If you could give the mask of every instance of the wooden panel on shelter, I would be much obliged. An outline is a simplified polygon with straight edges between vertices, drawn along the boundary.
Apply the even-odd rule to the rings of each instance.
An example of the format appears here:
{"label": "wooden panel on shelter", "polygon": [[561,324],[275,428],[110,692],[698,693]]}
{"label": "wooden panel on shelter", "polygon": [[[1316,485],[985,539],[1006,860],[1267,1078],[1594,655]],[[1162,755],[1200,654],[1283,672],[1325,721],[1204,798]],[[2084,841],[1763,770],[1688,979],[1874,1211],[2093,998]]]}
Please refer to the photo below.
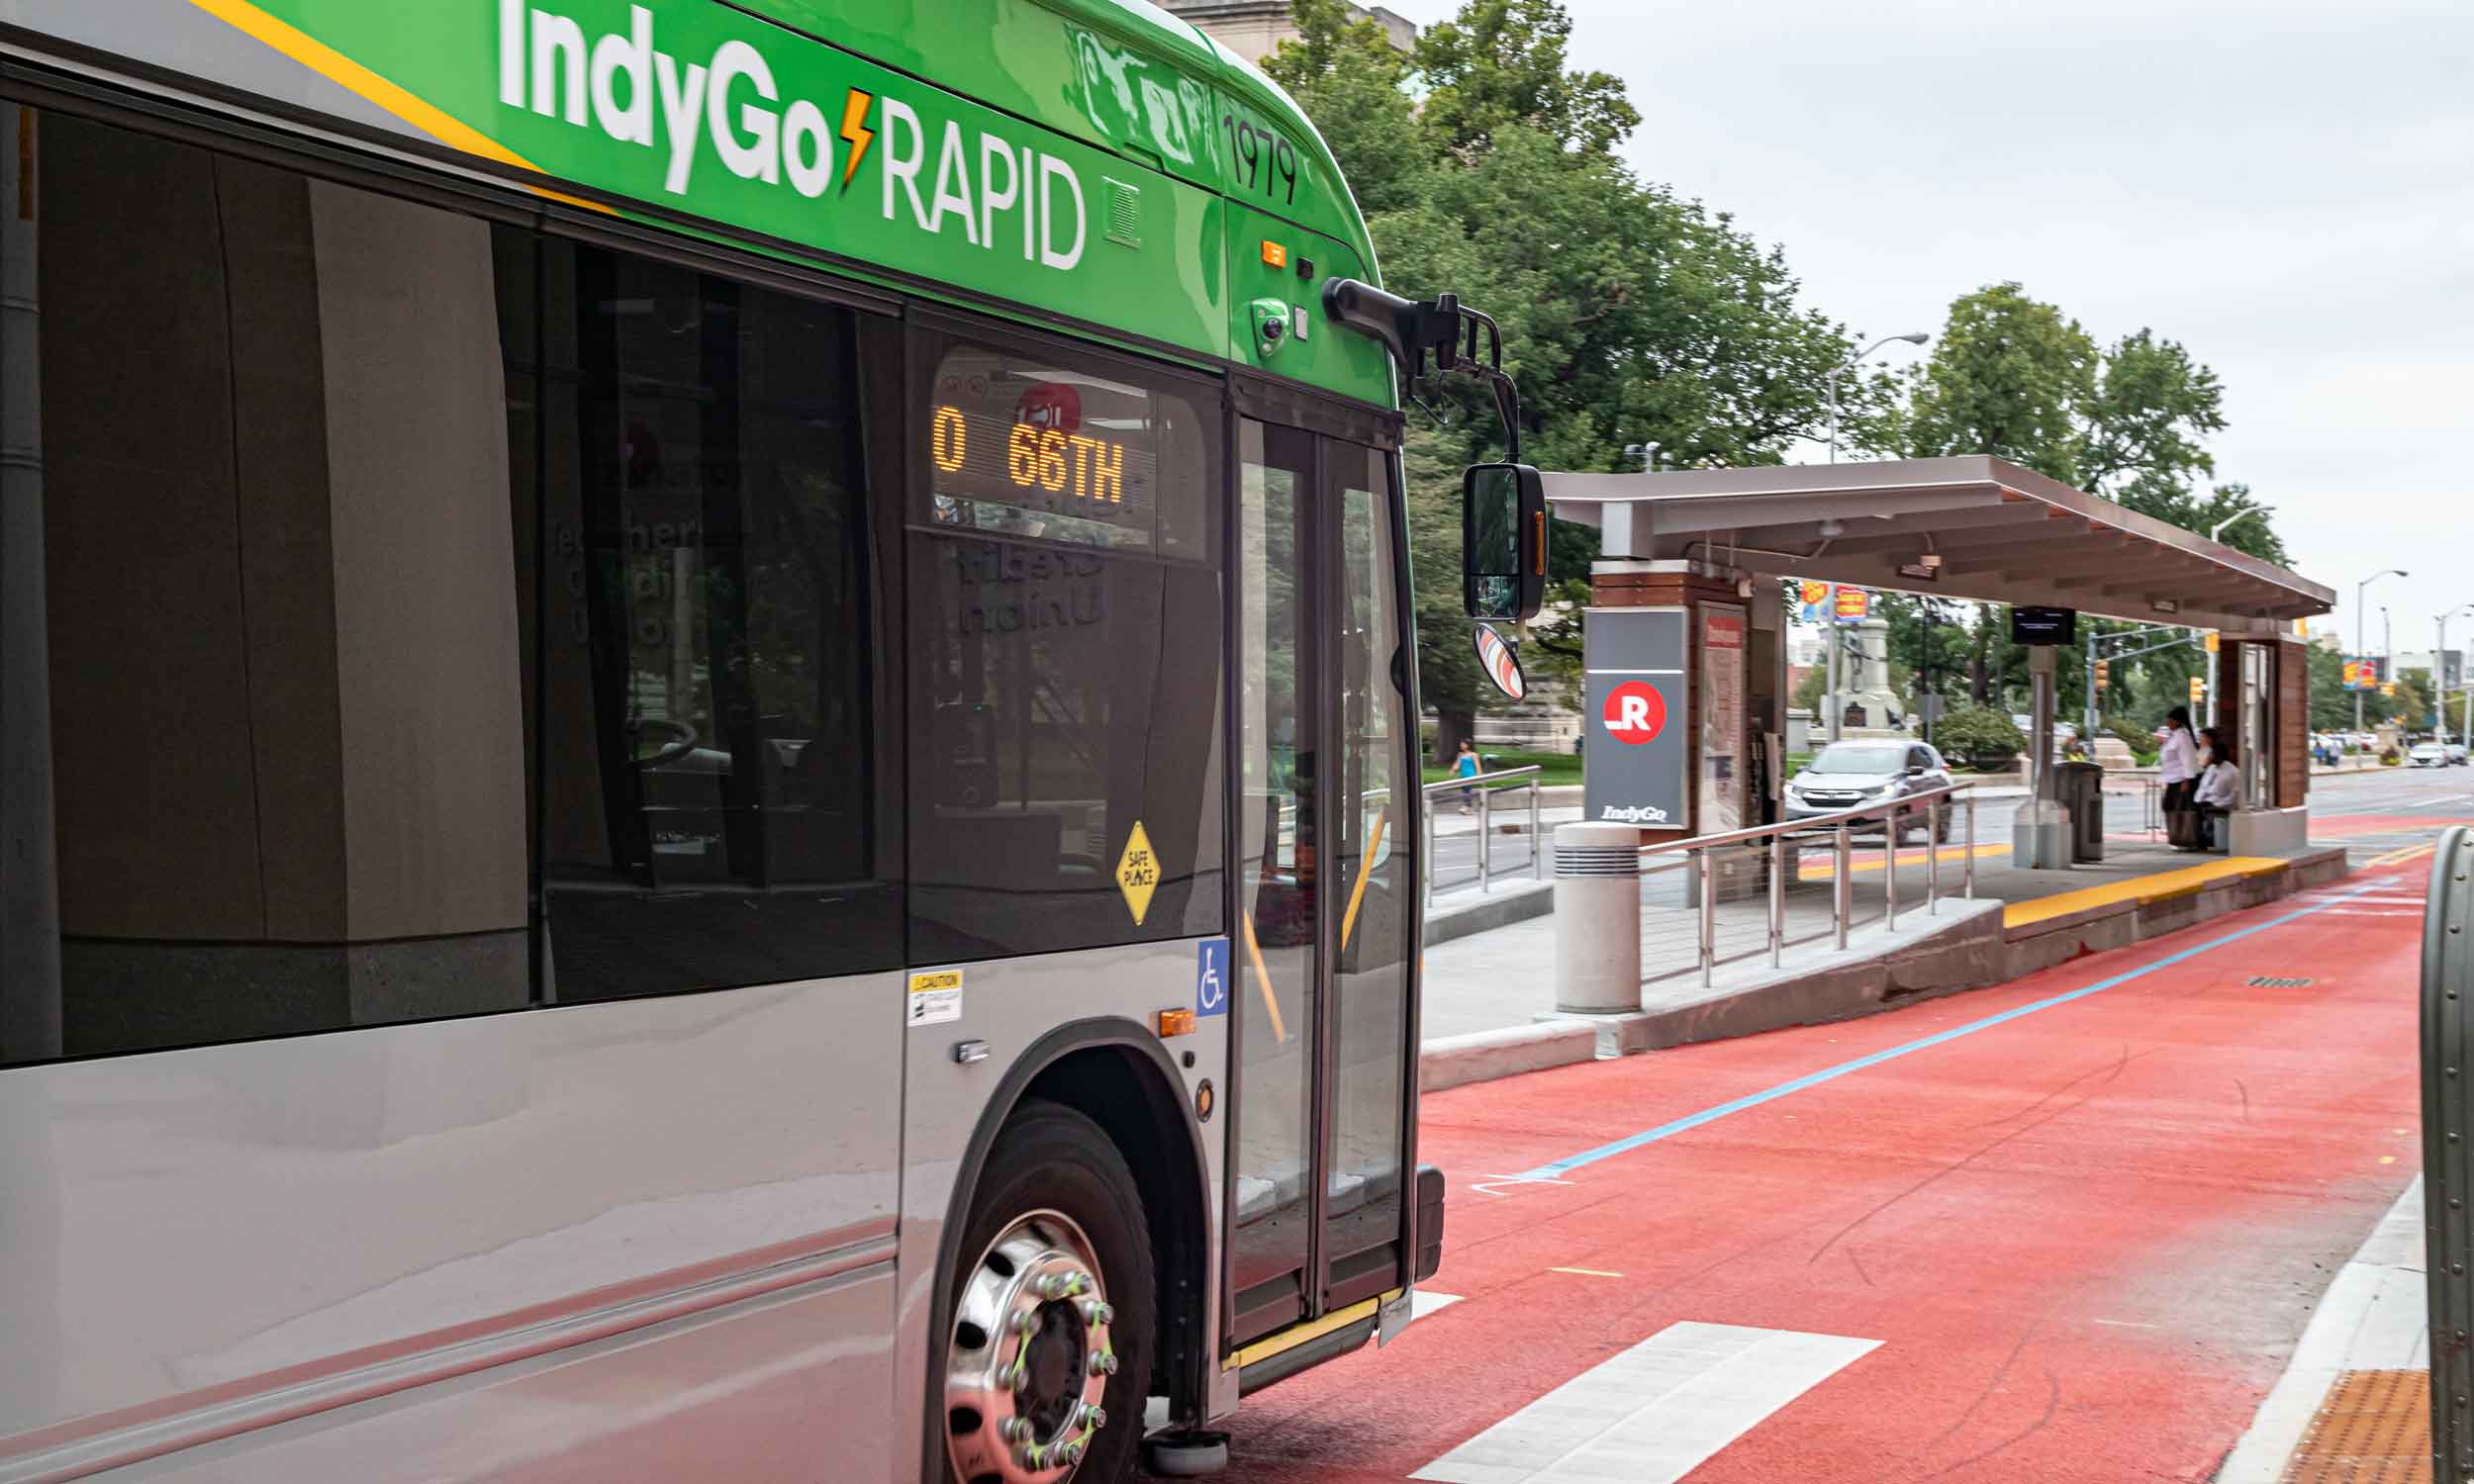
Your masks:
{"label": "wooden panel on shelter", "polygon": [[2308,646],[2300,639],[2286,639],[2275,642],[2274,732],[2277,750],[2273,773],[2276,807],[2296,807],[2306,803],[2310,776],[2308,723],[2310,711]]}

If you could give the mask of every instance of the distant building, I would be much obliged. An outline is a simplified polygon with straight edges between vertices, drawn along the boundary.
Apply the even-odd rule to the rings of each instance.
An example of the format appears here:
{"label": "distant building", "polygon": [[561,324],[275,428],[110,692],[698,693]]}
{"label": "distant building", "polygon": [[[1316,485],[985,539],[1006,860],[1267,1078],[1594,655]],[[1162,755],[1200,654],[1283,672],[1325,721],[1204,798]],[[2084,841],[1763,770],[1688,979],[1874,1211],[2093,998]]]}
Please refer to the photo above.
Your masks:
{"label": "distant building", "polygon": [[[2439,678],[2440,686],[2450,691],[2460,690],[2464,684],[2465,658],[2463,651],[2445,651],[2443,657],[2447,672]],[[2433,669],[2433,655],[2427,651],[2398,652],[2394,658],[2392,674],[2415,670],[2428,672]]]}
{"label": "distant building", "polygon": [[[1298,37],[1287,0],[1162,0],[1167,10],[1189,22],[1240,56],[1259,65],[1281,43]],[[1382,7],[1349,6],[1351,20],[1373,20],[1383,29],[1394,46],[1405,52],[1413,47],[1418,32],[1414,23]]]}

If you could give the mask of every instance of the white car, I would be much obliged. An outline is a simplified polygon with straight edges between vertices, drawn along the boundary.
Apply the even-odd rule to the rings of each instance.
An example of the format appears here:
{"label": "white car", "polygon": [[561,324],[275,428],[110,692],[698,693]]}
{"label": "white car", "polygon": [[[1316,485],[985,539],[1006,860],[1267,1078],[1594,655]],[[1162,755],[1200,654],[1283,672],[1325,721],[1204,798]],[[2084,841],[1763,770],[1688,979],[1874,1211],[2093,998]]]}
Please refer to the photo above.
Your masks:
{"label": "white car", "polygon": [[2445,744],[2432,741],[2416,744],[2408,756],[2414,767],[2441,767],[2452,766],[2455,760],[2450,757],[2450,748]]}

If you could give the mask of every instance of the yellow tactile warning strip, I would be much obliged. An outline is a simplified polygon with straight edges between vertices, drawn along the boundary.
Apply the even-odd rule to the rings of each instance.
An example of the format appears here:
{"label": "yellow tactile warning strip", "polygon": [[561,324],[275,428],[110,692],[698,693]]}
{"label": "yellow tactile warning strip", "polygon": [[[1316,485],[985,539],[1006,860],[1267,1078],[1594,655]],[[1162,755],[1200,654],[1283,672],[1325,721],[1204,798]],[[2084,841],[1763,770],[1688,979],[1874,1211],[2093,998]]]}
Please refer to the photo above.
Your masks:
{"label": "yellow tactile warning strip", "polygon": [[2230,857],[2194,867],[2114,881],[2100,885],[2008,905],[2003,915],[2006,929],[2035,924],[2091,908],[2135,902],[2142,905],[2194,893],[2217,881],[2267,874],[2285,869],[2289,863],[2279,858]]}
{"label": "yellow tactile warning strip", "polygon": [[[1835,874],[1835,860],[1827,854],[1807,859],[1799,866],[1796,881],[1827,881]],[[1852,860],[1850,874],[1877,873],[1885,868],[1877,846],[1871,846]],[[1964,845],[1943,845],[1935,852],[1944,866],[1963,865],[1968,852]],[[1978,859],[2011,853],[2013,845],[2007,840],[1997,843],[1980,843],[1973,848]],[[1900,863],[1902,867],[1922,866],[1925,862],[1923,847],[1901,850]]]}
{"label": "yellow tactile warning strip", "polygon": [[2342,1372],[2319,1410],[2281,1477],[2281,1484],[2430,1484],[2428,1373],[2421,1370],[2357,1370]]}

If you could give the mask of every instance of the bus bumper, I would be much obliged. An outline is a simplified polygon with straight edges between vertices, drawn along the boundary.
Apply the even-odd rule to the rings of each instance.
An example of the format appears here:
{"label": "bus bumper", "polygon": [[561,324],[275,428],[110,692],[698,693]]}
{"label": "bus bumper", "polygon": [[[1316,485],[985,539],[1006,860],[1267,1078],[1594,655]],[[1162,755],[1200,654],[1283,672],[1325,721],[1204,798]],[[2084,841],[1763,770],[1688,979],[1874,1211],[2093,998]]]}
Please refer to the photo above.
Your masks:
{"label": "bus bumper", "polygon": [[1437,1165],[1419,1164],[1415,1174],[1415,1230],[1417,1246],[1411,1274],[1412,1282],[1422,1282],[1439,1270],[1443,1243],[1446,1188],[1444,1174]]}

